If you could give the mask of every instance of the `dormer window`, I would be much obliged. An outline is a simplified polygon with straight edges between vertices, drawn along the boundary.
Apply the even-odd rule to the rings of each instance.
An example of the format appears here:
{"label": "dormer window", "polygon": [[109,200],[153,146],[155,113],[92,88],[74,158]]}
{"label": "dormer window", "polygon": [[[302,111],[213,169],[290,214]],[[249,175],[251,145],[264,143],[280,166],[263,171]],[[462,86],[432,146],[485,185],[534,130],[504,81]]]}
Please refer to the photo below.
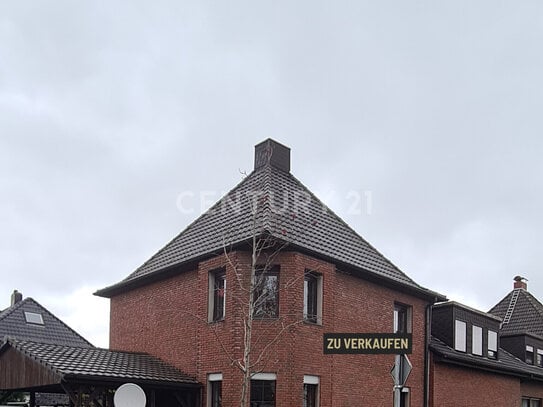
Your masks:
{"label": "dormer window", "polygon": [[466,352],[466,325],[465,321],[455,320],[455,350],[463,352]]}
{"label": "dormer window", "polygon": [[40,325],[44,325],[44,323],[42,315],[38,313],[28,312],[24,312],[26,322],[32,324]]}
{"label": "dormer window", "polygon": [[534,348],[531,346],[527,345],[526,348],[526,356],[525,360],[527,364],[534,364]]}
{"label": "dormer window", "polygon": [[472,328],[472,354],[482,356],[483,354],[483,330],[481,327],[473,325]]}
{"label": "dormer window", "polygon": [[541,349],[537,349],[536,356],[536,365],[539,367],[543,367],[543,350]]}
{"label": "dormer window", "polygon": [[488,332],[488,357],[491,358],[496,359],[497,357],[497,348],[498,350],[497,341],[497,332],[490,330]]}

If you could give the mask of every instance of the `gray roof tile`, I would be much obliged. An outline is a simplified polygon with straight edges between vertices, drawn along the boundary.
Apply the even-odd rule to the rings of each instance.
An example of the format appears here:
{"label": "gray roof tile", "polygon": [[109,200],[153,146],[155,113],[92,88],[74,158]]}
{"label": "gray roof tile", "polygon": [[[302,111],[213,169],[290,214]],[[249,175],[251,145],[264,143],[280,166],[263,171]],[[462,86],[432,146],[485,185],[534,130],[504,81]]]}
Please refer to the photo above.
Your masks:
{"label": "gray roof tile", "polygon": [[102,377],[104,381],[126,381],[131,380],[135,382],[158,381],[164,383],[198,385],[197,381],[174,367],[169,365],[157,358],[147,354],[112,351],[106,349],[63,345],[48,343],[42,343],[8,338],[4,346],[11,346],[54,372],[65,380],[72,378],[80,379]]}
{"label": "gray roof tile", "polygon": [[[35,341],[87,347],[93,347],[88,341],[72,329],[33,299],[29,297],[21,301],[6,309],[0,313],[0,340],[6,336]],[[44,325],[28,323],[25,317],[25,312],[41,314],[43,319]]]}
{"label": "gray roof tile", "polygon": [[[136,281],[156,274],[173,267],[211,255],[222,253],[225,247],[230,247],[250,240],[253,234],[268,234],[293,246],[364,271],[378,278],[385,279],[424,292],[435,294],[421,287],[394,265],[329,209],[299,181],[292,174],[269,165],[254,171],[209,210],[197,219],[140,267],[121,282],[98,291],[98,295],[108,296],[112,293]],[[253,203],[257,202],[257,210],[254,218],[252,211]]]}
{"label": "gray roof tile", "polygon": [[505,374],[510,374],[543,380],[543,368],[527,364],[501,348],[498,351],[498,355],[497,359],[493,359],[474,355],[468,353],[456,351],[435,337],[431,337],[430,348],[434,354],[440,356],[443,362],[455,363],[469,366],[480,369],[491,370]]}
{"label": "gray roof tile", "polygon": [[501,329],[501,335],[508,335],[524,334],[528,333],[533,334],[543,337],[543,305],[528,291],[521,288],[517,288],[512,291],[488,312],[503,319],[507,312],[514,292],[517,291],[519,295],[508,323],[504,323]]}

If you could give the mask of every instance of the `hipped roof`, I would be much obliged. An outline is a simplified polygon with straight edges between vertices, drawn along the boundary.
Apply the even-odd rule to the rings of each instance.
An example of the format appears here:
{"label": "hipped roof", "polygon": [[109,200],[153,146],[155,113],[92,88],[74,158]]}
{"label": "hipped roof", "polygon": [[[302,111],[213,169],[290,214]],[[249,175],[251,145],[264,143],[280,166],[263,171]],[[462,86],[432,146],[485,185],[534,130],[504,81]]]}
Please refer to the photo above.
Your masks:
{"label": "hipped roof", "polygon": [[[510,318],[504,322],[501,328],[501,335],[515,335],[532,334],[543,338],[543,305],[530,292],[523,288],[516,288],[510,292],[497,304],[488,312],[503,319],[511,305],[512,311]],[[515,292],[519,294],[516,300],[512,302]]]}
{"label": "hipped roof", "polygon": [[[41,342],[50,342],[65,345],[70,345],[86,347],[92,347],[92,344],[58,318],[32,298],[28,297],[23,300],[18,302],[6,309],[0,312],[0,340],[6,336]],[[25,312],[40,314],[43,319],[43,325],[28,323],[25,317]]]}
{"label": "hipped roof", "polygon": [[149,279],[158,277],[184,265],[221,253],[251,241],[253,236],[268,236],[287,243],[289,249],[296,249],[335,263],[341,268],[351,268],[367,278],[406,289],[425,298],[444,300],[444,296],[421,287],[361,237],[289,172],[268,163],[254,171],[211,208],[197,219],[140,267],[122,281],[112,286],[99,290],[96,294],[100,296],[111,297],[131,288],[145,284]]}

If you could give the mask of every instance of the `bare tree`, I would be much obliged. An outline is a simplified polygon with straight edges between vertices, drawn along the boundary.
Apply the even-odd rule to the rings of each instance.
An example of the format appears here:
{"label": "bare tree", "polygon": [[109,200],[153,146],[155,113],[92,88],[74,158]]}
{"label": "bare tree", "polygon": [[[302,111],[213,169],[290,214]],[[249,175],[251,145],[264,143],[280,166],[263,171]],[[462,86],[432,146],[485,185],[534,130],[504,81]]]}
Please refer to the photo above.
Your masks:
{"label": "bare tree", "polygon": [[240,371],[242,376],[241,383],[240,407],[248,407],[250,400],[250,389],[251,381],[255,374],[262,372],[268,364],[271,350],[288,330],[303,322],[303,310],[282,316],[275,321],[274,331],[271,335],[255,329],[255,321],[262,319],[278,316],[278,304],[276,300],[280,291],[287,290],[298,284],[303,275],[291,278],[280,286],[275,268],[277,257],[289,244],[289,230],[283,227],[282,219],[286,216],[295,217],[300,214],[290,211],[286,206],[274,212],[271,221],[271,227],[282,232],[285,238],[279,239],[272,234],[266,227],[270,227],[270,217],[269,212],[265,222],[261,217],[261,210],[275,198],[265,193],[261,193],[253,195],[250,206],[251,219],[250,264],[240,264],[231,256],[230,247],[224,242],[224,254],[231,267],[235,272],[235,279],[236,289],[229,290],[233,300],[238,305],[237,309],[239,313],[238,317],[242,319],[242,343],[241,356],[226,348],[217,332],[217,339],[233,365]]}

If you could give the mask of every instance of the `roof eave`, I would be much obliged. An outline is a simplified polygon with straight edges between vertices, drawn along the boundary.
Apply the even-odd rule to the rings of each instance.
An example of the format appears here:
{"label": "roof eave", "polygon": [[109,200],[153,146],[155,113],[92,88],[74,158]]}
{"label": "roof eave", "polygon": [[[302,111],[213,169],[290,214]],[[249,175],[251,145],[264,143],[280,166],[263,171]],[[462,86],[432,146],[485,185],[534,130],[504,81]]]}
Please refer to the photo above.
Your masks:
{"label": "roof eave", "polygon": [[[299,251],[336,265],[339,269],[351,272],[361,278],[373,282],[410,294],[433,303],[444,301],[448,301],[447,297],[437,292],[418,286],[409,284],[386,277],[365,269],[348,264],[318,252],[286,242],[285,250],[289,250],[294,248]],[[94,295],[106,298],[110,298],[157,281],[163,280],[183,272],[194,270],[198,268],[198,263],[212,257],[217,253],[209,253],[191,259],[183,263],[179,263],[157,271],[150,274],[145,274],[139,277],[126,281],[122,281],[114,285],[96,291]],[[231,247],[231,250],[238,249],[248,243],[250,239],[238,242]]]}
{"label": "roof eave", "polygon": [[131,377],[127,377],[102,375],[74,374],[67,374],[62,378],[68,383],[72,382],[81,383],[96,384],[98,383],[103,385],[104,383],[113,384],[125,383],[129,381],[138,385],[147,386],[158,388],[201,388],[203,385],[194,379],[188,379],[185,381],[165,380],[155,379],[140,379]]}

